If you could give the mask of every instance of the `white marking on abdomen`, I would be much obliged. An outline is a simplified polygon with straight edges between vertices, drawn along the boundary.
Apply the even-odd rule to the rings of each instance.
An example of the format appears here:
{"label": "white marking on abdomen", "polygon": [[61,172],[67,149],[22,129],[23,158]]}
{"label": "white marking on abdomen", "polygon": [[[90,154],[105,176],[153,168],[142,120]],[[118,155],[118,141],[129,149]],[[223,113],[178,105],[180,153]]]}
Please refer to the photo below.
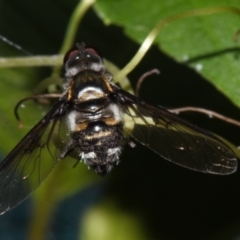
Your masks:
{"label": "white marking on abdomen", "polygon": [[97,157],[95,152],[89,152],[87,153],[81,152],[80,155],[81,158],[85,164],[88,164],[87,160],[88,162],[88,160],[93,159]]}
{"label": "white marking on abdomen", "polygon": [[117,148],[112,148],[108,149],[107,153],[108,155],[108,156],[116,154],[119,154],[121,152],[121,148],[119,147],[115,147]]}

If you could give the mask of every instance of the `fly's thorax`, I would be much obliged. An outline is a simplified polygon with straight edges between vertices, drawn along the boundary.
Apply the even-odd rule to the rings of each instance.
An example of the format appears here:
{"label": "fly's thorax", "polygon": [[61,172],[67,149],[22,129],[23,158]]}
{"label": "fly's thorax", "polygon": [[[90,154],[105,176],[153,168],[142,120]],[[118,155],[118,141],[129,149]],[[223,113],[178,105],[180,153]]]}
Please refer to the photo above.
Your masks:
{"label": "fly's thorax", "polygon": [[74,101],[75,103],[76,104],[85,102],[91,100],[95,100],[103,98],[107,98],[107,97],[113,90],[112,91],[111,80],[111,76],[110,74],[100,73],[92,71],[83,71],[85,72],[81,72],[72,79],[67,88],[67,92],[68,100],[70,101]]}
{"label": "fly's thorax", "polygon": [[91,100],[96,99],[105,98],[109,93],[110,89],[108,88],[108,84],[102,74],[90,71],[86,71],[81,73],[75,77],[72,86],[72,98],[76,101],[80,103]]}

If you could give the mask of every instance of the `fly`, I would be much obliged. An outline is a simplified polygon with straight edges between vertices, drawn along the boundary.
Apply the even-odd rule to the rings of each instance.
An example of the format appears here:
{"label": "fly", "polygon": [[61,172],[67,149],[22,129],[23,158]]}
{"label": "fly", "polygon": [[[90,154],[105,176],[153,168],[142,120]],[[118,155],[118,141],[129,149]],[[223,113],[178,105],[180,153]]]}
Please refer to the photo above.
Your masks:
{"label": "fly", "polygon": [[112,76],[105,67],[102,59],[96,50],[79,43],[75,48],[69,51],[64,57],[65,76],[63,80],[63,94],[57,102],[41,121],[40,120],[0,164],[0,213],[2,214],[17,205],[30,195],[42,182],[48,175],[57,163],[68,156],[84,162],[87,166],[95,170],[97,174],[103,175],[109,173],[119,161],[124,143],[134,147],[133,139],[137,141],[151,149],[164,158],[181,166],[200,172],[223,175],[229,175],[237,170],[237,158],[231,149],[220,139],[208,131],[199,128],[169,112],[161,107],[151,105],[137,97],[125,91],[113,83]]}

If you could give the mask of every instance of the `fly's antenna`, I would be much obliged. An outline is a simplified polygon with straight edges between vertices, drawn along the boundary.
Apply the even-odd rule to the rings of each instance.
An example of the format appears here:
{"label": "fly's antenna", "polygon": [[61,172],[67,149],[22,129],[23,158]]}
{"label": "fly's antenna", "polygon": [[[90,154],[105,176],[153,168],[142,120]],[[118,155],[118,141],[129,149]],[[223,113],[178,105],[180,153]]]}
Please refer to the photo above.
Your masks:
{"label": "fly's antenna", "polygon": [[82,53],[86,50],[85,49],[86,46],[84,42],[80,43],[77,43],[76,46],[80,53]]}
{"label": "fly's antenna", "polygon": [[4,36],[0,34],[0,40],[1,40],[10,46],[11,46],[20,51],[26,54],[27,55],[32,56],[32,54],[23,48],[19,45],[13,42]]}

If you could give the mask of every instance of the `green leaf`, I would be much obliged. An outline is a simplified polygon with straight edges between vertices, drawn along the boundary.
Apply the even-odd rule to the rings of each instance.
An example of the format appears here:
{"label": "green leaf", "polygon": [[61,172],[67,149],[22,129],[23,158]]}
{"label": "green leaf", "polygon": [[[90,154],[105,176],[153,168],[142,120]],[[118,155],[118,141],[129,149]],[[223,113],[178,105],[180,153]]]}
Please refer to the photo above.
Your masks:
{"label": "green leaf", "polygon": [[[1,150],[5,153],[9,152],[14,145],[16,145],[17,141],[23,137],[26,132],[29,131],[29,126],[24,125],[24,128],[19,130],[17,121],[14,115],[14,109],[18,101],[23,98],[30,95],[30,93],[27,86],[29,86],[27,82],[26,83],[26,78],[34,79],[34,73],[36,72],[34,68],[28,69],[10,68],[12,69],[1,69],[0,74],[0,96],[1,94],[0,103],[1,130],[0,138],[1,146]],[[34,114],[27,114],[30,116],[34,116]],[[9,98],[9,96],[10,95],[13,97]],[[32,112],[34,113],[34,108]]]}
{"label": "green leaf", "polygon": [[105,201],[105,202],[98,206],[94,207],[87,212],[84,218],[83,225],[83,232],[81,235],[81,239],[87,240],[91,240],[95,239],[100,240],[110,240],[114,239],[119,240],[123,239],[126,240],[143,240],[148,239],[148,240],[152,239],[147,234],[145,229],[137,217],[129,213],[123,211],[120,211],[119,207],[114,204],[114,202]]}
{"label": "green leaf", "polygon": [[234,103],[240,107],[240,72],[239,43],[233,40],[234,34],[238,31],[239,27],[240,16],[234,13],[229,7],[233,7],[240,8],[240,2],[237,0],[221,0],[205,1],[195,0],[183,1],[179,0],[171,1],[150,1],[145,0],[137,1],[128,1],[124,0],[110,1],[99,0],[95,6],[96,11],[101,18],[107,23],[112,23],[123,27],[126,34],[139,43],[141,43],[157,23],[168,17],[181,13],[202,8],[211,8],[213,10],[221,7],[226,6],[225,12],[208,15],[206,10],[206,16],[198,16],[182,19],[172,22],[159,33],[155,42],[164,52],[172,57],[177,61],[186,64],[194,69],[205,78],[213,84]]}

